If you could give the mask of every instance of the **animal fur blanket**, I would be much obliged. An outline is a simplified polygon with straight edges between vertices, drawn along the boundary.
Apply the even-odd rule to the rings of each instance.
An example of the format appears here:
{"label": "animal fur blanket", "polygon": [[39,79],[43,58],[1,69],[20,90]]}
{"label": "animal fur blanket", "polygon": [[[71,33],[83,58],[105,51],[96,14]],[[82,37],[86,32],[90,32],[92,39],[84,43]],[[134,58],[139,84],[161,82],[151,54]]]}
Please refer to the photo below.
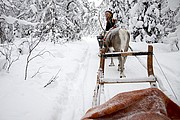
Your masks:
{"label": "animal fur blanket", "polygon": [[99,120],[172,120],[180,120],[180,107],[166,96],[163,92],[156,88],[149,88],[147,89],[139,90],[128,92],[126,92],[118,94],[103,104],[90,109],[87,112],[83,117],[82,120],[88,120],[92,119]]}

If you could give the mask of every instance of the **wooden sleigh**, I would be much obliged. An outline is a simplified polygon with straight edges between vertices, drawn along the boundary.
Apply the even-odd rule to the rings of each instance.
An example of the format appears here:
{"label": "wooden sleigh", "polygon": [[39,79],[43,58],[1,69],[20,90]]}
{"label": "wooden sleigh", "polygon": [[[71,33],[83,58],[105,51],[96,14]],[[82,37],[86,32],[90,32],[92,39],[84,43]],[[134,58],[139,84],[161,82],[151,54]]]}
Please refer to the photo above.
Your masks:
{"label": "wooden sleigh", "polygon": [[[97,82],[96,87],[94,91],[93,102],[93,106],[101,105],[100,104],[101,92],[104,85],[105,84],[109,84],[126,83],[141,83],[148,82],[152,88],[157,88],[157,80],[154,74],[153,65],[153,46],[151,45],[148,46],[148,51],[146,52],[119,52],[107,53],[103,53],[103,51],[101,47],[100,50],[100,64],[97,76]],[[105,63],[107,58],[113,58],[121,56],[143,56],[143,55],[147,56],[147,69],[148,77],[136,78],[121,78],[117,79],[109,78],[104,78],[104,73]]]}
{"label": "wooden sleigh", "polygon": [[[82,119],[85,120],[96,119],[101,120],[114,120],[118,119],[127,120],[169,120],[171,119],[176,120],[180,120],[180,107],[165,95],[158,87],[158,83],[157,79],[154,74],[153,65],[153,46],[151,45],[148,46],[148,51],[146,52],[124,52],[104,53],[103,50],[103,43],[104,42],[100,41],[100,53],[100,64],[97,76],[97,81],[96,86],[94,92],[92,107],[93,108],[89,109]],[[136,78],[122,78],[116,79],[108,78],[104,78],[104,72],[106,60],[108,58],[120,57],[118,56],[147,56],[147,71],[148,77]],[[106,102],[102,104],[101,103],[101,94],[104,88],[105,83],[106,84],[119,84],[123,83],[149,83],[151,88],[139,90],[121,93],[118,94]]]}

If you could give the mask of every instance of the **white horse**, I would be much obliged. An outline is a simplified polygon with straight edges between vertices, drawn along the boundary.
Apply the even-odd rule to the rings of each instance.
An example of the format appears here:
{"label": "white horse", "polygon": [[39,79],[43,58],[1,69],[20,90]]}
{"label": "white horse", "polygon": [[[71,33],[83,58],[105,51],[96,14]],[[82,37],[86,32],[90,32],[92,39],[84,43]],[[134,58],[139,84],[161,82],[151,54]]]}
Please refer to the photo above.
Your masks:
{"label": "white horse", "polygon": [[[118,52],[127,52],[128,50],[130,39],[130,35],[128,31],[124,29],[118,28],[114,28],[107,32],[104,38],[105,38],[105,52],[108,52],[108,49],[111,51],[112,51],[112,49],[109,49],[109,48],[113,48],[113,50],[113,51]],[[126,57],[119,56],[121,57],[118,58],[119,62],[118,69],[120,72],[120,78],[125,77],[124,70],[124,66],[126,59]]]}

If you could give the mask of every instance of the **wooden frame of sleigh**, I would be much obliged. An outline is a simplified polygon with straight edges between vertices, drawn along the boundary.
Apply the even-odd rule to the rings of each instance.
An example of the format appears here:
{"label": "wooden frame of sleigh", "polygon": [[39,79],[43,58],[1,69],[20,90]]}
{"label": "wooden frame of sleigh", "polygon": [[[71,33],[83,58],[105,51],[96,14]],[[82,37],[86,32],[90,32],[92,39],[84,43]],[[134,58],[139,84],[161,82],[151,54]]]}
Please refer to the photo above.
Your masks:
{"label": "wooden frame of sleigh", "polygon": [[[147,52],[122,52],[104,53],[103,50],[103,37],[99,36],[101,37],[97,37],[99,45],[100,51],[100,64],[97,76],[97,81],[96,86],[94,92],[92,107],[86,113],[82,118],[84,120],[88,120],[92,119],[97,120],[172,120],[180,120],[180,107],[170,99],[159,89],[158,88],[157,84],[158,82],[154,74],[153,67],[153,46],[148,44],[148,48]],[[107,57],[108,58],[113,58],[121,56],[141,56],[143,55],[147,56],[147,71],[148,77],[144,78],[136,78],[130,79],[124,78],[114,79],[110,79],[104,78],[104,70]],[[150,84],[150,88],[146,89],[132,91],[128,92],[120,93],[115,96],[106,102],[102,104],[101,103],[101,94],[105,84],[109,84],[130,83],[144,83],[142,82],[147,82]]]}

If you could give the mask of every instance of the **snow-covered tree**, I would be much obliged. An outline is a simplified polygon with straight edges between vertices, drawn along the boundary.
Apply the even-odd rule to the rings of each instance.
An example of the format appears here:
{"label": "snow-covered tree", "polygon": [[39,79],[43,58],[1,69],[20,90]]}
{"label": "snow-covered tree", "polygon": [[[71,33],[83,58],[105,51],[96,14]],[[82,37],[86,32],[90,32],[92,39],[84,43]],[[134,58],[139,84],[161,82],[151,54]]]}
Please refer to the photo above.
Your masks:
{"label": "snow-covered tree", "polygon": [[[19,37],[25,37],[31,35],[29,34],[34,34],[34,37],[38,37],[38,33],[43,30],[44,31],[43,33],[45,37],[54,42],[59,42],[63,41],[79,39],[81,35],[80,32],[83,28],[84,22],[85,22],[83,18],[85,14],[86,11],[84,10],[86,7],[84,3],[88,1],[86,0],[69,0],[65,1],[61,0],[31,0],[33,1],[25,0],[26,1],[20,0],[15,1],[9,0],[0,0],[0,10],[1,18],[3,18],[2,15],[7,16],[11,16],[18,20],[15,22],[10,24],[14,24],[14,33]],[[21,20],[32,23],[38,23],[36,27],[29,25],[22,24],[22,22],[18,22]]]}
{"label": "snow-covered tree", "polygon": [[[110,10],[114,13],[114,17],[118,20],[118,23],[120,27],[124,27],[132,32],[132,41],[142,41],[154,43],[155,42],[165,42],[164,40],[168,35],[173,33],[177,31],[178,27],[180,24],[180,2],[177,1],[163,0],[116,0],[105,0],[101,6],[101,10],[102,14],[105,11],[102,8],[106,8],[106,10]],[[172,4],[169,2],[177,2],[176,7],[171,7]],[[176,41],[179,41],[180,38],[177,38]],[[106,4],[106,7],[104,7],[104,4]],[[175,42],[176,44],[179,42]]]}
{"label": "snow-covered tree", "polygon": [[97,35],[97,34],[99,31],[100,25],[99,27],[98,14],[98,10],[99,9],[95,8],[95,4],[92,2],[89,3],[87,0],[84,0],[83,3],[84,8],[83,21],[84,21],[83,28],[83,34],[86,35]]}
{"label": "snow-covered tree", "polygon": [[114,13],[114,16],[117,20],[117,24],[121,27],[123,27],[128,28],[129,26],[129,8],[130,10],[129,0],[117,0],[119,1],[115,0],[110,0],[110,4],[109,9],[110,10]]}
{"label": "snow-covered tree", "polygon": [[175,18],[179,11],[179,9],[180,5],[175,11],[170,10],[168,6],[168,2],[165,0],[153,1],[155,0],[139,0],[141,1],[137,1],[137,3],[131,3],[132,6],[131,11],[131,20],[130,27],[132,31],[134,40],[137,41],[136,37],[137,38],[140,38],[140,41],[153,42],[162,42],[162,40],[164,37],[165,36],[176,29],[176,27],[179,23]]}

